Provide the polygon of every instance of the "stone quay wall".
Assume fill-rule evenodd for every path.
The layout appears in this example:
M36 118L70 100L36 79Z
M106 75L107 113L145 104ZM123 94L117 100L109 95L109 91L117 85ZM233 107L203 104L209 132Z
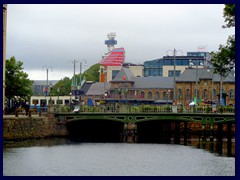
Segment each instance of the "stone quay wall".
M53 114L49 114L46 116L40 116L34 115L30 117L22 115L17 116L19 117L11 116L3 116L3 139L6 140L17 140L32 139L36 138L55 137L61 137L69 135L65 125L66 124L60 123L59 123Z

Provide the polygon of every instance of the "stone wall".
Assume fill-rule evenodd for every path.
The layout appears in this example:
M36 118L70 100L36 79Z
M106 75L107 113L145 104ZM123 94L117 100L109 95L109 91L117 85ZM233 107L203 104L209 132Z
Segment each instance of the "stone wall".
M57 119L54 118L53 114L49 114L48 117L44 116L38 117L40 116L34 116L30 117L24 116L19 115L18 117L12 116L3 116L3 139L6 140L28 139L34 138L38 138L63 136L67 136L68 134L65 124L58 123Z

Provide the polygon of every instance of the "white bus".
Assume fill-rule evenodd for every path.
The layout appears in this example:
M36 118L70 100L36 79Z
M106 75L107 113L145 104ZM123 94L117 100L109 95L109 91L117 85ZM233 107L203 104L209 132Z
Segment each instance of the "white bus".
M47 107L50 103L51 101L53 105L58 105L56 104L63 105L69 105L70 103L70 101L72 97L70 96L31 96L30 101L30 105L31 109L33 107Z

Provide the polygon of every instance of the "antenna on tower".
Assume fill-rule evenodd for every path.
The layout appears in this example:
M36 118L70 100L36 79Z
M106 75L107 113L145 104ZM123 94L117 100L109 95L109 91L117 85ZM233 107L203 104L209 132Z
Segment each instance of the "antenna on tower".
M111 52L114 48L114 47L117 43L116 39L115 41L116 33L115 32L111 32L108 34L107 35L108 40L105 40L105 45L106 43L109 52Z

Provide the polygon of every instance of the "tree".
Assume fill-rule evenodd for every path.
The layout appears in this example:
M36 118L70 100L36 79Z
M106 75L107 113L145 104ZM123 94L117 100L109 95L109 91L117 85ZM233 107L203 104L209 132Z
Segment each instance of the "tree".
M88 69L84 72L82 77L83 77L85 76L87 81L99 82L99 76L100 64L95 64L93 65Z
M5 96L6 96L8 100L15 99L17 99L14 97L19 97L23 99L27 99L33 94L32 90L33 80L32 82L29 78L28 80L28 74L22 71L23 69L22 64L23 66L23 62L19 61L16 61L15 57L14 56L9 59L9 61L7 58L6 63L6 87Z
M214 52L212 53L213 57L211 61L212 61L214 68L216 73L219 73L223 77L227 75L229 71L235 68L235 35L232 35L228 37L227 44L225 45L220 45L219 48L218 52ZM223 12L225 20L226 25L223 25L223 28L228 28L235 27L235 4L227 4L226 6L225 4L224 12Z
M73 80L73 76L71 79L67 77L65 77L56 83L51 89L51 95L55 96L59 95L60 96L69 95L69 94L71 91L71 85ZM82 74L82 78L86 77L86 81L100 82L99 81L99 71L100 65L98 64L94 64ZM77 75L75 75L75 77L79 83L79 74ZM59 93L58 91L59 88Z
M51 91L51 95L58 96L58 95L60 96L69 95L69 94L71 91L71 80L67 77L64 78L59 81L52 87ZM58 91L59 88L59 93Z

